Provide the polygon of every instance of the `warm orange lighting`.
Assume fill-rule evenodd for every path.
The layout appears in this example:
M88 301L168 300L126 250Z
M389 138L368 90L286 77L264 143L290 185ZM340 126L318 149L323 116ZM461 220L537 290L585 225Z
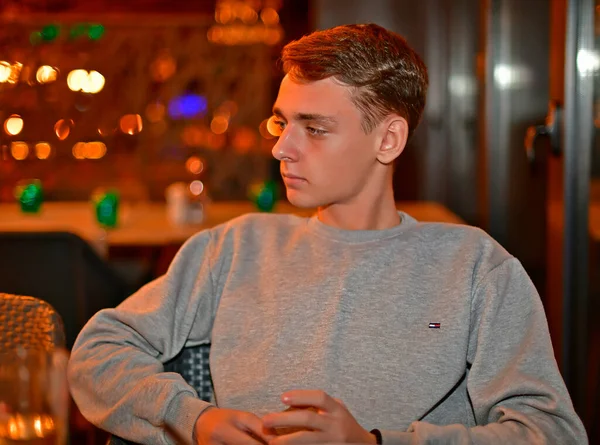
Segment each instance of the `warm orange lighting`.
M4 122L4 129L7 134L12 135L17 135L23 130L24 124L23 120L20 116L16 115L12 115Z
M11 153L14 159L19 160L23 160L27 158L29 153L29 148L26 142L12 142L11 145Z
M18 62L11 64L5 61L0 61L0 83L8 83L15 84L18 82L23 66L22 64Z
M11 76L12 72L12 68L11 64L5 61L0 61L0 83L4 83L8 82L8 81Z
M59 140L65 140L69 136L71 129L74 124L73 120L67 119L61 119L55 124L54 129L56 135Z
M36 157L41 160L43 160L48 159L51 153L52 149L50 144L46 142L40 142L35 145L35 147Z
M278 43L283 37L283 32L282 30L277 28L272 28L274 29L267 29L264 37L263 38L264 42L268 44L269 45L274 45Z
M78 142L73 146L72 153L75 158L79 160L85 159L85 153L86 143L82 142Z
M49 83L53 82L57 79L58 73L56 69L52 67L47 65L42 65L44 66L39 67L36 73L36 80L41 84Z
M264 24L269 26L273 26L278 24L279 22L279 15L275 9L273 8L264 8L261 12L260 17Z
M84 150L84 154L87 159L91 159L93 160L100 159L106 155L107 149L105 144L102 142L95 141L97 142L88 142L85 146Z
M84 86L87 82L88 75L87 71L81 69L77 69L70 72L67 77L67 84L70 90L77 92L77 91L81 91Z
M200 174L203 170L204 169L204 165L201 159L196 156L191 156L186 162L186 169L191 173L196 175Z
M101 91L105 84L105 79L103 75L96 71L90 71L89 74L86 70L78 69L70 72L67 77L67 82L69 89L76 92L81 91L85 93L95 94Z
M143 125L141 116L137 114L130 114L128 115L124 115L120 120L120 128L123 133L131 135L134 135L142 131Z
M153 79L158 82L163 82L173 76L177 68L175 59L168 53L165 52L158 56L156 60L152 63L150 68Z
M96 94L100 92L103 88L105 84L105 80L104 76L100 73L96 71L90 71L87 77L82 86L81 90L85 93Z
M77 159L88 159L95 160L100 159L105 156L107 150L106 146L103 142L95 141L93 142L79 142L74 145L72 150L73 156Z
M210 126L212 132L216 134L222 134L226 132L229 124L228 119L223 116L215 116L212 120Z

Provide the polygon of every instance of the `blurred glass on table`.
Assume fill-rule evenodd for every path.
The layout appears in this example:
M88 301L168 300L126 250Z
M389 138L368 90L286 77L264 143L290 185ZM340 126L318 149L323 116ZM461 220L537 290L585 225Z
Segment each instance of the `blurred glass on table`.
M66 445L67 437L69 396L66 378L66 370L68 355L65 350L57 349L48 351L18 348L0 352L0 445Z

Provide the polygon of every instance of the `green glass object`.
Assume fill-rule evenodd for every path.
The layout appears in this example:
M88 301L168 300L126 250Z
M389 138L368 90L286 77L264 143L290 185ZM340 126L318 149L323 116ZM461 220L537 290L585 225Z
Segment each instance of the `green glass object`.
M95 210L97 222L102 226L111 228L116 226L118 222L119 195L117 191L112 190L105 193L101 193L95 196L94 199Z
M251 199L259 211L264 212L271 212L276 204L278 197L278 187L275 181L270 180L259 184L255 184L250 188L250 192L249 194Z
M59 33L59 27L55 25L51 24L53 25L48 25L44 26L41 32L41 36L44 41L52 41L58 37Z
M38 213L43 202L43 191L41 183L39 180L30 180L20 183L15 190L15 195L20 205L21 211L25 213Z
M96 40L100 39L103 35L105 30L104 26L100 24L93 24L89 26L88 35L91 40Z

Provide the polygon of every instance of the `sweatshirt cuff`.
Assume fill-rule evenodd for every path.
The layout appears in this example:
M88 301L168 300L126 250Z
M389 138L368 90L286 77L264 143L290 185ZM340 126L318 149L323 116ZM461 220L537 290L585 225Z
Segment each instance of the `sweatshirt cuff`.
M409 445L414 444L414 433L397 431L391 430L380 430L382 437L382 445Z
M188 444L192 444L192 439L194 427L198 418L202 412L212 405L196 397L190 393L185 392L181 392L172 400L168 407L165 419L168 435L175 439L176 443Z

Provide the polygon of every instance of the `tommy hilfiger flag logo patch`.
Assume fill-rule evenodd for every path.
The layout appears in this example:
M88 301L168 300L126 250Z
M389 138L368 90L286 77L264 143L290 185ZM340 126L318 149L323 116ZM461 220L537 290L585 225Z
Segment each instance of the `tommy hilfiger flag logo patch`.
M429 328L435 329L439 329L441 327L441 323L437 322L431 322L433 323L429 323Z

